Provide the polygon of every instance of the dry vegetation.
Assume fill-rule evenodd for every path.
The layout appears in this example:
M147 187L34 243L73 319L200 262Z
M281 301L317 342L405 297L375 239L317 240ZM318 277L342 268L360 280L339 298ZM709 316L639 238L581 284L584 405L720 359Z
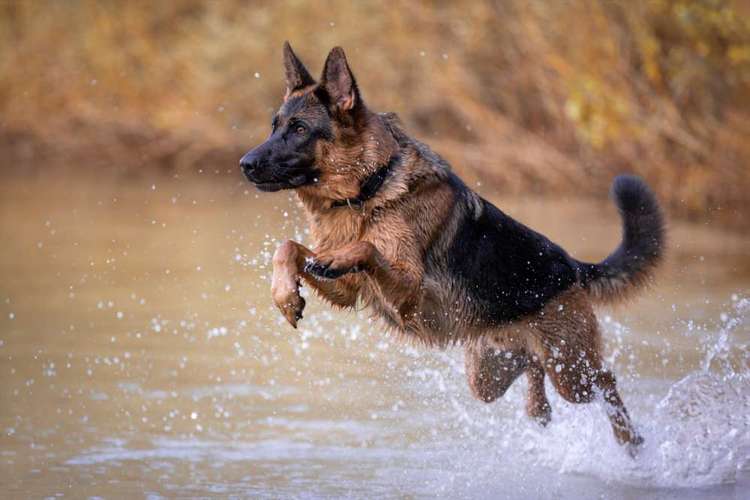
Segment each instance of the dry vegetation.
M330 46L344 45L368 101L375 109L398 111L410 129L449 159L465 177L508 192L604 194L614 173L630 170L646 177L677 214L750 227L750 165L750 5L744 0L554 1L514 0L450 2L329 2L75 1L62 2L9 2L0 4L0 147L3 169L29 171L72 164L84 170L115 168L132 173L148 168L232 171L240 152L267 135L269 117L282 96L281 42L288 38L307 64L317 72Z

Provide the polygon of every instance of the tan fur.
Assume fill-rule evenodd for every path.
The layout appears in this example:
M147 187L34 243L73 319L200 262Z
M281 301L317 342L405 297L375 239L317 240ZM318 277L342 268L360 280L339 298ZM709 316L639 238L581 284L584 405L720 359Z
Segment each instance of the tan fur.
M660 256L644 263L643 269L638 273L630 275L625 273L608 279L599 280L590 284L587 290L591 299L595 304L606 305L621 305L626 304L636 298L639 293L648 288L656 281L657 274L659 266L663 260L663 256Z
M428 250L447 253L462 217L478 218L483 206L471 197L458 208L446 179L447 168L443 160L413 139L406 140L394 115L378 115L363 109L354 134L349 126L334 130L335 140L318 143L316 165L320 170L319 182L296 189L310 223L313 250L291 240L281 245L275 252L272 291L274 303L295 328L305 305L299 293L300 279L313 288L321 297L338 307L354 307L358 301L369 307L402 337L433 346L466 343L466 367L470 388L476 397L488 403L500 397L521 373L526 373L529 381L527 413L544 425L550 420L550 406L545 395L544 380L546 374L562 397L573 403L589 402L597 392L602 392L616 438L622 443L639 444L641 439L634 429L615 387L614 377L601 367L600 334L587 291L577 286L560 294L536 314L495 330L480 329L467 319L481 313L461 288L452 285L448 270L439 268L428 276L425 270ZM378 192L358 209L333 206L334 201L357 196L362 181L386 163L398 150L400 162ZM322 279L304 269L311 260L346 274L334 280ZM295 95L303 95L311 89L295 90Z
M324 298L339 306L351 306L352 293L365 304L371 306L399 331L407 331L424 342L433 342L417 312L422 299L423 251L440 231L442 221L449 216L453 201L450 188L441 181L440 172L415 151L403 153L399 168L380 191L360 209L331 208L332 201L357 195L362 180L388 161L398 146L383 117L372 114L367 117L365 130L359 134L361 142L351 142L342 147L334 143L320 147L318 164L321 171L320 182L297 190L308 216L315 252L293 242L281 246L275 255L274 300L288 319L302 314L293 307L304 307L304 302L298 299L298 286L292 286L300 276ZM353 274L328 282L303 271L304 259L311 256L340 268L361 267L366 274ZM383 210L390 204L398 204L398 210ZM355 243L370 243L367 249Z
M643 441L635 430L616 388L614 376L602 367L600 330L587 293L577 286L553 299L537 314L489 334L479 342L467 347L467 375L473 391L480 400L491 401L501 396L519 375L525 371L529 379L528 414L544 422L549 421L549 405L544 394L543 378L546 373L559 394L570 403L588 403L600 392L608 406L607 410L615 436L620 443L636 445Z

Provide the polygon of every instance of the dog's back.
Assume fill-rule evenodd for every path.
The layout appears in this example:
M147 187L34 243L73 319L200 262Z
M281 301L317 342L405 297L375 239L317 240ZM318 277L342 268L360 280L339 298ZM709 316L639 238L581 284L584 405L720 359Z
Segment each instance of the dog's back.
M473 339L487 331L536 314L555 297L575 286L582 287L594 302L613 302L626 297L645 284L662 258L664 238L663 217L653 194L641 180L632 176L618 176L613 185L612 193L623 220L623 239L621 245L601 263L593 264L576 260L557 244L509 216L468 188L449 168L446 162L422 143L411 138L399 127L394 115L384 115L389 129L397 139L404 159L393 179L394 189L384 185L382 209L397 210L407 204L401 198L407 198L413 204L417 194L437 183L449 188L451 208L442 215L434 210L434 200L430 197L420 200L417 212L421 211L422 217L405 217L403 223L412 226L410 232L426 236L420 243L424 257L424 285L418 313L406 326L407 331L427 343L441 345ZM424 218L440 231L434 238L432 232L417 230L426 224ZM393 240L384 244L399 245L401 241Z

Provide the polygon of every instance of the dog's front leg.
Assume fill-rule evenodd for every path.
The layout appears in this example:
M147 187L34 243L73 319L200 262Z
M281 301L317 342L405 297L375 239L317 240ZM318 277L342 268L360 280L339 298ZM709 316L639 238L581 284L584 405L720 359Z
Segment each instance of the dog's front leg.
M351 282L323 280L311 274L304 271L305 265L314 259L315 255L312 251L300 244L291 240L288 240L277 248L273 258L272 297L275 304L292 326L296 328L298 320L302 318L302 313L305 306L305 301L299 294L300 276L321 295L327 300L340 307L352 307L356 301L356 289Z
M410 320L416 308L419 285L421 280L420 267L416 265L409 265L414 260L407 255L400 255L391 259L386 258L373 244L367 241L355 241L340 248L319 253L313 257L308 258L304 269L306 273L325 279L336 279L350 273L364 272L376 282L384 298L394 309L403 327Z

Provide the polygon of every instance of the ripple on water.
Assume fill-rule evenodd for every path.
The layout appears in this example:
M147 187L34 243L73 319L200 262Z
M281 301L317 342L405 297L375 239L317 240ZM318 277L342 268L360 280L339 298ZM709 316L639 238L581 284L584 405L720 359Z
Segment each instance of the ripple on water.
M399 427L366 418L312 418L306 406L261 419L268 432L254 435L252 428L236 435L138 440L109 439L67 460L67 467L116 467L126 462L137 463L151 471L172 471L185 464L203 464L216 471L247 467L254 472L241 483L231 481L223 486L219 477L206 476L213 488L262 492L272 484L270 491L293 491L304 484L332 493L345 484L349 492L360 491L360 480L384 495L400 484L417 494L488 497L503 490L569 498L578 487L608 495L616 485L637 488L711 488L712 494L729 494L750 483L750 372L746 333L750 324L750 300L737 298L722 316L719 329L701 329L697 344L705 358L700 368L675 381L637 377L628 396L629 406L646 441L637 458L632 460L614 440L601 405L570 405L547 387L555 416L547 428L537 427L522 412L526 381L513 385L501 404L487 406L473 401L467 394L460 351L415 353L407 348L406 391L411 390L424 404L382 413ZM297 392L295 387L240 384L182 388L192 400L229 395L254 399L274 399ZM137 384L121 384L120 389L151 399L165 396L159 391L145 391ZM329 474L315 483L312 471L321 468ZM416 430L421 438L407 443L404 434ZM286 475L289 482L279 484L279 471ZM679 494L665 494L665 498L679 498ZM604 329L621 328L607 323Z

